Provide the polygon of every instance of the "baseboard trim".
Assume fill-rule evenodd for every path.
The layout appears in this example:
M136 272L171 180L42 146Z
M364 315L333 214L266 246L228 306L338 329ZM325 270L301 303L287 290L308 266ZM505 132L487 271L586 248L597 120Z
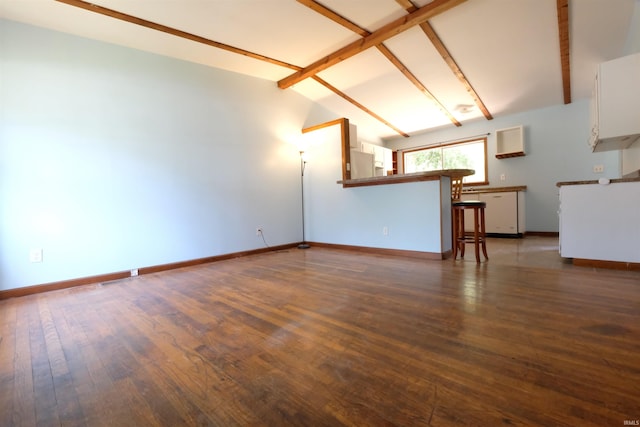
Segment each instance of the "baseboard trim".
M20 297L30 295L46 292L58 290L90 284L113 281L127 278L131 275L129 271L123 271L121 272L117 272L79 278L30 286L5 290L0 290L0 300L16 297Z
M640 263L598 260L586 259L574 258L571 263L576 266L598 268L619 270L634 271L640 271Z
M124 279L132 276L129 270L98 275L60 281L5 290L0 290L0 300L16 297L20 297L30 295L80 286L91 284L101 283ZM198 265L263 253L288 249L296 247L298 243L288 244L226 254L171 263L138 268L138 274L141 275Z
M220 255L171 263L139 268L139 274L149 274L164 271L187 267L210 263L257 254L288 249L296 247L299 243L293 243L284 245L274 246L263 248Z
M319 242L308 242L311 248L316 247L345 250L370 254L375 254L389 256L394 256L407 257L428 260L443 260L448 258L453 254L450 250L444 253L416 251L395 249L380 248L360 246L345 245Z
M548 237L559 237L559 232L555 232L535 231L528 231L526 232L525 233L525 237L528 236Z

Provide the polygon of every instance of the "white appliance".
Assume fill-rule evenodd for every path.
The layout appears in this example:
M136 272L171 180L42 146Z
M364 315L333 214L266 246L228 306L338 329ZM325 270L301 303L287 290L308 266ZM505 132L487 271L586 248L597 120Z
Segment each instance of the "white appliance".
M370 153L366 153L359 151L355 150L351 150L351 157L350 161L351 165L351 179L366 178L374 176L374 155Z

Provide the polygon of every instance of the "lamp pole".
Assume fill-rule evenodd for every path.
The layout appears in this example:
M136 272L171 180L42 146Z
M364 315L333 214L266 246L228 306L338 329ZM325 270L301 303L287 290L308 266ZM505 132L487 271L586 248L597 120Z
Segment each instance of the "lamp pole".
M303 235L302 243L298 244L298 249L306 249L310 248L310 245L306 243L305 236L305 226L304 203L304 171L306 166L306 162L304 159L304 151L300 151L300 157L301 179L301 202L302 224L302 237Z

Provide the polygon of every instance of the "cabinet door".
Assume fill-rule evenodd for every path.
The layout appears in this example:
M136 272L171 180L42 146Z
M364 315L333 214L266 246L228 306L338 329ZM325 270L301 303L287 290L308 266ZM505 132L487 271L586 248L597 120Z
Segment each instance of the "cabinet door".
M640 60L640 54L634 54L600 64L599 83L597 96L599 121L599 133L601 139L629 135L634 135L640 132L640 125L638 119L638 110L640 106Z
M393 156L393 151L390 149L386 149L385 147L384 152L384 168L385 174L386 176L388 171L394 172L393 171L394 167Z
M365 153L374 154L375 156L375 146L376 145L365 142L361 142L361 151Z
M592 96L590 100L590 124L591 126L589 140L589 144L592 149L595 147L598 141L599 133L599 127L598 96L598 76L596 75L594 86L592 92Z
M519 232L518 227L518 205L517 192L500 192L498 193L486 193L480 194L480 200L486 202L485 217L486 233L515 234Z
M384 152L385 148L381 146L374 145L374 158L375 166L378 167L383 168L384 166Z

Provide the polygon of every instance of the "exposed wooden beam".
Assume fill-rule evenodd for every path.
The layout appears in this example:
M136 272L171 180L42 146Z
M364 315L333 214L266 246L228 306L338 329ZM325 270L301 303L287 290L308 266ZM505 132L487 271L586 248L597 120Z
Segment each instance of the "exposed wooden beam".
M492 120L493 117L475 90L451 55L446 47L434 30L430 23L426 22L419 25L421 28L441 56L457 78L462 83L466 90L472 98L487 120Z
M377 47L382 54L390 60L402 73L406 77L426 96L428 97L455 126L463 126L421 82L384 44L377 45Z
M224 50L283 67L298 71L303 69L301 67L281 61L262 55L215 41L177 29L130 15L111 9L80 0L56 0L56 1L80 8L116 19L120 20L189 40ZM398 129L385 120L334 87L325 82L321 79L315 79L320 83L341 97L348 100L368 114L369 114L403 136L408 137L406 133Z
M568 0L557 0L557 10L559 34L560 56L562 72L563 92L564 104L568 104L571 103L571 88L570 65L570 50L569 27L569 7Z
M419 25L423 31L438 52L457 78L462 83L466 90L472 98L487 120L492 120L493 117L471 84L446 47L429 22L425 21ZM395 0L410 13L418 9L410 0Z
M397 3L402 7L406 9L412 8L417 9L417 7L409 0L396 0Z
M103 15L120 20L165 33L217 48L284 67L295 70L301 68L294 65L252 52L208 39L197 35L133 16L81 0L56 0L56 1L80 8Z
M296 0L300 3L333 21L358 34L363 37L370 35L371 33L344 17L338 14L314 0Z
M392 129L399 134L404 137L409 137L409 135L396 127L355 100L337 89L324 80L317 76L311 76L314 80L331 90L335 93L373 117L387 126Z
M362 39L349 44L342 48L283 79L278 82L278 86L283 89L291 86L326 69L355 55L381 43L388 39L436 16L466 1L467 0L434 0L434 1L408 15L395 20L375 31Z
M457 126L461 126L461 124L420 81L383 43L375 45L383 55L388 58L391 63L396 66L403 75L408 79L426 96L440 109L443 114L447 116L452 123ZM307 6L313 10L363 37L369 36L371 33L367 30L361 27L314 0L297 0L298 2Z

